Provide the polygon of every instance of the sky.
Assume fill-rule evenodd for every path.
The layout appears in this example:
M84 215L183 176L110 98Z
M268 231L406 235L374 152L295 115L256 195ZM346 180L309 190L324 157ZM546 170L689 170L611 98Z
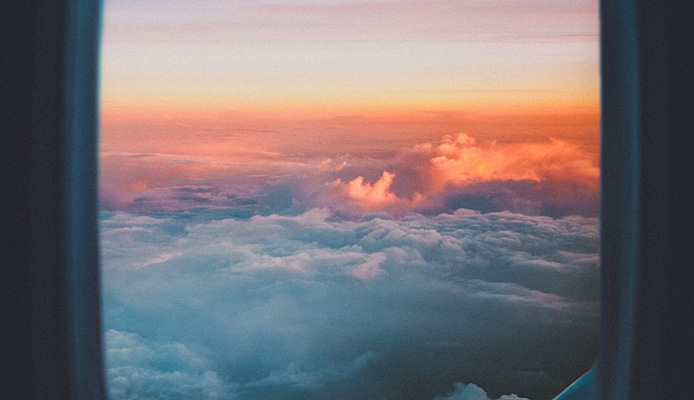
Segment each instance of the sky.
M109 0L106 5L103 102L105 107L140 113L143 106L167 108L178 114L207 113L217 109L274 117L323 116L390 113L399 115L425 111L536 109L570 108L594 113L597 102L597 2L582 0L551 1L547 0L518 1L442 0L370 1L335 0L311 1L284 0L220 1L146 0Z
M375 0L256 0L252 1L106 0L101 55L100 216L107 380L111 399L374 399L483 400L550 399L589 368L596 354L597 328L599 161L598 1Z

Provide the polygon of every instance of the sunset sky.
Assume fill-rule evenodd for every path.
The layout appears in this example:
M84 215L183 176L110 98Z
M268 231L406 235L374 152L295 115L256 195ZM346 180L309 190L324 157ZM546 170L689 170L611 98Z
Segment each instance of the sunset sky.
M101 53L100 211L106 374L111 399L422 400L550 400L592 365L597 349L598 291L599 116L598 0L106 0Z
M352 182L361 176L363 183L374 184L386 172L394 175L392 184L401 188L394 196L422 194L422 203L449 183L547 178L551 168L553 178L597 183L599 102L597 2L584 0L554 1L359 1L251 1L113 0L106 2L102 54L102 194L110 208L121 208L148 189L176 186L183 180L230 182L239 174L277 178L326 172L314 167L338 162L353 169L354 174L323 174L320 180ZM428 159L419 156L421 170L436 175L434 188L404 182L402 174L385 164L364 169L366 159L389 157L392 165L404 153L420 152L421 146L439 146ZM448 153L441 146L450 136L454 142L461 134L471 139ZM533 152L532 161L519 164L511 161ZM361 196L377 196L365 186ZM375 198L365 208L378 208ZM547 165L566 160L569 166Z
M378 115L409 115L413 113L452 111L534 112L561 109L565 112L596 112L598 88L597 72L597 2L588 0L479 1L463 0L348 1L342 0L304 1L255 0L251 1L115 0L107 2L104 42L103 103L105 112L135 110L155 113L161 106L185 114L220 111L245 113L264 117L309 118L359 114Z

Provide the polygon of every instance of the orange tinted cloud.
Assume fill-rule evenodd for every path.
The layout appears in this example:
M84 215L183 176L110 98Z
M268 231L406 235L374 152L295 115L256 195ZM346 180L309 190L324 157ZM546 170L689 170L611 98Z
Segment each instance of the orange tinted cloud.
M519 143L500 145L492 142L484 146L478 146L474 139L461 133L456 139L446 135L438 146L432 146L430 151L435 155L431 160L431 166L439 180L438 185L443 186L448 183L461 185L494 180L567 180L578 181L589 184L597 184L599 176L599 167L576 145L564 141L552 140L536 143Z
M366 211L397 208L412 208L421 205L423 198L421 194L415 193L412 199L407 199L401 198L391 191L391 186L396 174L384 171L382 175L377 181L372 184L364 182L364 178L360 176L348 182L343 182L339 178L331 184L350 202L356 204L362 211Z
M597 113L497 115L471 113L421 112L409 115L369 116L346 116L342 118L278 120L256 118L232 112L210 112L193 115L107 113L102 123L101 152L101 195L106 207L112 209L216 207L235 207L237 201L228 196L249 196L261 186L291 179L304 181L313 193L300 203L312 206L347 207L352 210L396 212L421 209L449 210L445 199L463 190L470 196L472 192L499 190L491 195L515 196L497 184L505 182L536 182L532 202L553 201L560 209L570 198L596 198L598 190L598 117ZM208 199L180 192L183 187L216 188L214 198ZM513 204L508 196L502 201L495 197L494 210ZM457 131L474 132L469 134L444 134ZM589 209L581 205L569 209ZM474 206L456 201L462 207ZM485 188L473 186L489 183Z
M401 158L400 168L418 171L420 177L409 191L415 194L409 197L398 196L392 189L399 167L395 167L395 172L384 171L381 177L374 183L365 182L363 175L344 183L341 178L331 183L332 187L349 201L363 211L394 209L410 209L420 207L436 196L446 192L485 182L505 181L574 182L592 192L598 192L599 168L597 160L578 145L570 142L551 139L543 142L499 144L494 141L479 145L475 139L465 134L460 134L455 138L447 134L439 143L426 143L415 146Z

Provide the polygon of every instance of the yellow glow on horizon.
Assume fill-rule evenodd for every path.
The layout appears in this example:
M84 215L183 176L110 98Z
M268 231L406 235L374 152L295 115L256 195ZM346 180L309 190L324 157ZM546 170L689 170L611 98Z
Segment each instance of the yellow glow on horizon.
M155 0L132 3L106 2L101 75L101 149L105 182L133 194L181 180L225 179L246 173L256 176L274 177L320 170L319 165L348 165L348 157L378 158L373 152L401 152L423 143L438 143L442 137L470 134L480 146L456 149L458 156L431 156L432 181L459 183L455 176L469 174L486 179L561 177L537 161L520 173L505 161L522 162L513 152L532 158L535 151L549 151L583 160L572 171L593 182L599 151L599 93L597 1L587 0L566 3L544 0L532 4L510 3L502 7L466 0L389 2L314 1L281 4L274 0L216 1ZM375 209L387 204L406 207L416 201L393 197L390 184L399 189L403 176L393 177L383 172L382 178L343 175L346 197L363 199L362 206ZM129 179L119 177L128 168Z

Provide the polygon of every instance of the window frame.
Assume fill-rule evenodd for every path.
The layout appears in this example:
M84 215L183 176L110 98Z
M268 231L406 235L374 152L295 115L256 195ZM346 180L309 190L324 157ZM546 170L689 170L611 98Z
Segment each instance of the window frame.
M2 181L8 188L2 195L3 270L1 307L3 322L3 371L0 398L106 399L102 359L97 224L98 74L101 6L98 0L25 1L0 4L3 79L0 83L2 103L2 147L7 153L1 159ZM694 15L691 2L634 0L601 0L601 300L598 356L593 370L557 397L562 400L577 398L624 399L687 398L694 390L693 342L694 307L689 270L694 255L688 223L692 197L687 172L693 170L689 136L694 132L692 57L694 27L687 16Z

